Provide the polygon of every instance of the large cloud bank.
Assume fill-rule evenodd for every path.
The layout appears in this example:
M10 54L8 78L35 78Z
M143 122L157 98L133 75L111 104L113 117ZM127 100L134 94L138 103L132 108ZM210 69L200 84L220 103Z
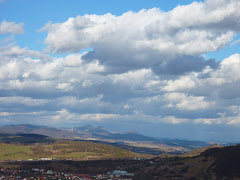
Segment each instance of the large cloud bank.
M12 44L5 45L0 47L0 117L4 123L17 123L21 120L30 124L34 118L35 123L60 124L80 124L87 121L124 123L161 124L224 125L229 126L240 124L240 72L240 54L235 54L226 59L218 62L212 59L205 59L204 54L218 50L231 43L240 30L240 2L236 0L208 0L204 2L194 2L189 5L177 7L171 11L164 12L157 8L135 12L127 12L120 16L110 14L100 15L88 15L73 17L62 23L48 23L40 30L48 32L45 42L47 46L44 52L59 53L70 53L66 57L54 58L48 55ZM0 26L0 33L22 33L22 24L13 23L9 25L4 20ZM93 49L83 53L79 53L82 49ZM4 26L10 26L10 27L7 32Z

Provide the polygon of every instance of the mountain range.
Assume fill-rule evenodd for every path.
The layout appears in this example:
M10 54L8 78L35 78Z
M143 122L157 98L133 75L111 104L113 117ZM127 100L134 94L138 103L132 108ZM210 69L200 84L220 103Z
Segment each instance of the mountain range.
M100 126L96 127L88 125L80 127L75 127L72 129L66 129L56 128L44 126L38 126L26 124L22 124L20 125L12 125L0 126L0 133L19 134L19 133L23 134L39 134L55 138L66 139L105 139L120 140L141 141L158 141L156 138L148 137L137 133L132 131L131 132L121 133L112 133L101 127Z
M29 124L22 124L18 125L10 125L0 126L0 133L5 134L3 133L12 134L37 134L47 136L52 138L61 139L66 139L86 141L93 141L95 142L111 144L115 146L120 147L127 149L132 149L132 147L136 147L137 151L142 153L146 152L152 154L168 152L173 153L180 153L190 151L190 150L211 145L210 143L199 141L192 141L173 139L161 139L145 136L141 134L137 133L133 131L122 133L110 132L103 128L99 126L95 127L90 125L79 127L75 127L71 129L56 128L52 127L31 125ZM154 149L155 153L152 152Z

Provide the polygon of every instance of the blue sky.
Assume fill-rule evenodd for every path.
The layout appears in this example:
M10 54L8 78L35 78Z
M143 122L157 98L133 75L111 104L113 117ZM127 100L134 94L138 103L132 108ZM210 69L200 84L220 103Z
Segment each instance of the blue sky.
M90 124L103 126L110 130L123 132L133 130L149 136L212 141L237 141L240 124L240 77L239 73L240 63L239 45L240 19L239 13L240 3L236 0L208 0L204 1L176 0L167 1L153 0L146 1L108 0L67 0L36 1L24 0L0 0L0 103L0 125L28 123L32 124L62 127L72 127Z

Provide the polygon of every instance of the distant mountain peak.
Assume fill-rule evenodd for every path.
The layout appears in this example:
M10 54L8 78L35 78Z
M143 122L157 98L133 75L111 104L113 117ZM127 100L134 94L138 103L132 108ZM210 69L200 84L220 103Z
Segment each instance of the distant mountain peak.
M139 134L135 131L133 130L131 131L126 132L123 134Z
M110 132L109 132L104 128L100 126L95 127L95 126L88 125L84 125L86 126L78 127L73 128L73 131L78 132L82 132L95 133L99 133L110 134Z

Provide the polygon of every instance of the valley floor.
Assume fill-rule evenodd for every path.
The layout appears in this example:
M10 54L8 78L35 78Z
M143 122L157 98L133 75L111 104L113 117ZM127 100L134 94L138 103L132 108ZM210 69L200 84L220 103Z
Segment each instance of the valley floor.
M120 176L115 178L120 178L121 173L129 173L124 176L125 179L149 180L172 179L218 179L240 179L240 146L228 146L226 147L217 147L208 149L198 155L167 155L159 157L147 159L141 158L137 160L130 159L114 160L98 160L78 161L66 160L44 161L8 161L0 163L0 168L4 170L15 171L25 171L32 172L35 168L39 172L41 168L46 172L50 170L56 174L69 174L76 175L83 174L92 178L96 179L101 176L103 177L112 171L120 172ZM115 177L115 173L111 175Z

